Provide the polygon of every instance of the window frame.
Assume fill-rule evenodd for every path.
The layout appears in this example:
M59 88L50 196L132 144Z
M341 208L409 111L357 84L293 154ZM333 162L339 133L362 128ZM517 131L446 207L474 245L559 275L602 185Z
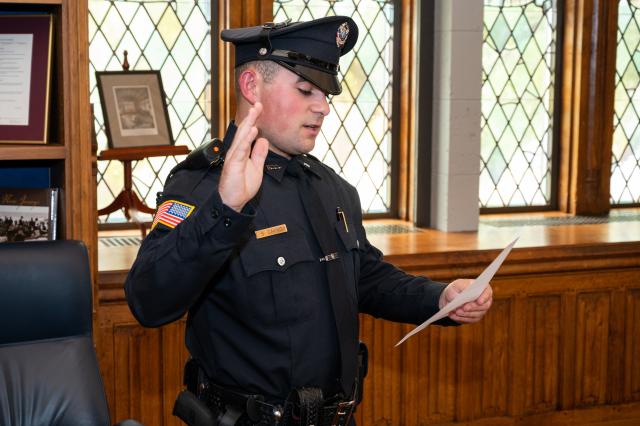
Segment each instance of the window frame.
M411 164L406 162L411 154L408 150L411 127L405 120L393 119L391 131L392 143L390 180L391 196L389 203L389 211L384 213L368 213L363 216L367 219L395 218L408 219L409 190L410 168L400 167L400 164ZM216 63L212 62L212 87L217 87L217 101L213 107L212 137L220 137L235 114L234 73L234 51L228 44L218 39ZM229 0L219 1L217 10L211 14L217 18L216 29L246 26L256 26L273 20L273 0L247 0L240 2ZM394 4L394 38L393 42L394 54L394 69L405 67L412 69L415 65L412 59L413 45L411 41L415 26L411 22L415 9L415 0L392 0ZM410 73L401 73L400 78L392 82L392 117L406 117L411 114L413 98L412 92L413 82Z

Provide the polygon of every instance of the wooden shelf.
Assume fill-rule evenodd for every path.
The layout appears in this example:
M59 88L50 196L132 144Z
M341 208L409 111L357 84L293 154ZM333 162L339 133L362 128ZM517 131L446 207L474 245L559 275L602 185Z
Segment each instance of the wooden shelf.
M124 161L129 160L135 161L150 157L164 156L183 155L189 154L190 151L188 147L184 145L169 145L167 146L151 146L131 148L115 148L103 150L98 156L98 160L102 161L115 159Z
M40 145L0 144L0 160L56 160L65 158L66 151L64 145ZM4 0L0 0L1 3Z

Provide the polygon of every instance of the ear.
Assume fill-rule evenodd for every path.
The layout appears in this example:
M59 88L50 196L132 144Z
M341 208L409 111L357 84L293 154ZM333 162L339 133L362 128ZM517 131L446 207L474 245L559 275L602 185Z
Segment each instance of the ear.
M255 102L260 101L258 91L259 77L255 69L249 68L241 72L238 78L238 85L241 95L253 106Z

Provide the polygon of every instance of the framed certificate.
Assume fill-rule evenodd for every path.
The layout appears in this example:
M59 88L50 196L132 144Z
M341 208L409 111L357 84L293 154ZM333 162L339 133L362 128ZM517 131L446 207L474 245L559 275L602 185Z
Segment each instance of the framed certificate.
M104 119L109 148L129 148L149 146L168 146L174 143L172 136L165 96L159 71L124 71L108 72L96 72L96 77Z
M0 143L47 143L50 94L53 19L51 15L29 15L9 14L0 16Z

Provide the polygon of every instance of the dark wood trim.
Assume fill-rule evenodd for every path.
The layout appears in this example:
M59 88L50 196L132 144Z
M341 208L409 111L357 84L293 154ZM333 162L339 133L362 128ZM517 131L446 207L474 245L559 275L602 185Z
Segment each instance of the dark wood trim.
M563 49L565 60L564 74L562 82L563 112L561 135L561 183L559 197L559 209L573 214L592 215L606 214L609 210L611 149L613 126L613 114L617 16L618 3L605 0L566 0L565 5L565 35Z
M412 191L415 198L415 224L420 227L431 227L431 198L432 146L433 93L434 57L434 20L435 6L433 2L421 2L418 8L418 44L416 48L419 60L417 74L419 78L418 85L418 94L416 102L417 116L415 136L416 154L416 178L418 190Z
M397 174L397 185L392 186L392 197L395 201L396 210L392 212L396 218L413 221L413 206L414 200L412 195L415 191L414 179L415 173L414 161L415 157L415 87L416 82L415 69L416 60L414 46L414 32L418 23L416 16L416 0L399 0L395 3L396 20L395 35L396 41L401 41L400 46L394 46L399 65L394 65L396 79L393 84L400 84L393 96L399 101L398 108L393 110L393 126L399 129L396 138L394 134L392 156L396 159L393 163L396 170L392 172ZM398 18L398 12L402 12Z
M558 210L559 206L560 170L561 135L562 109L562 81L564 73L565 57L561 54L556 54L556 60L554 72L555 77L554 94L553 111L552 118L553 122L552 127L551 170L551 181L550 200L549 207L553 210ZM564 2L557 2L557 17L556 23L557 27L556 42L556 51L559 51L564 44L565 30L565 26L562 24L564 20L565 8Z
M210 24L211 62L210 89L211 103L209 120L211 125L210 132L210 138L222 137L221 136L225 129L220 123L221 111L218 94L219 94L220 81L222 80L221 73L221 64L219 40L219 36L222 26L219 2L214 2L211 8Z
M392 146L391 161L391 196L388 216L397 218L398 214L399 197L396 195L399 191L399 180L400 176L399 165L401 162L399 157L401 151L399 142L402 138L403 129L399 117L404 117L403 112L403 104L402 81L399 79L393 79L392 86L392 110L391 115L392 119L391 130ZM397 70L402 70L404 60L402 47L404 42L404 24L400 25L394 25L393 44L394 55L393 60L393 70L398 74ZM404 15L411 14L411 9L404 11L402 5L402 1L398 0L393 2L394 6L394 23L403 23Z

